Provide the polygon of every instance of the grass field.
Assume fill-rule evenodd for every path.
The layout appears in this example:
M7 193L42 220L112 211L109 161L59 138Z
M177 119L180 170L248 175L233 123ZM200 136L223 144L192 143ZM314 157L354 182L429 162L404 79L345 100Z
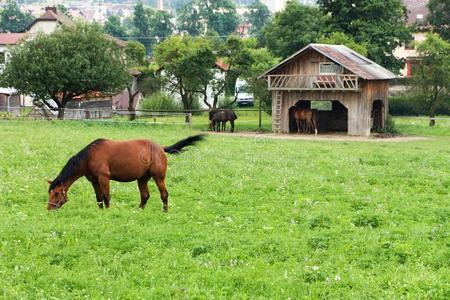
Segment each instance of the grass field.
M94 192L86 179L79 180L69 192L69 201L60 211L46 212L47 184L44 179L55 177L70 156L97 137L117 139L151 138L165 146L196 132L206 124L189 127L174 125L129 124L124 122L68 122L0 121L0 299L67 299L71 298L120 299L163 299L167 298L222 299L377 298L450 299L450 239L449 235L450 197L450 122L440 122L436 128L427 128L426 119L396 119L401 133L427 135L427 140L404 142L355 142L276 140L211 135L205 142L181 155L169 157L168 181L170 211L165 215L155 185L151 183L151 198L145 210L138 210L139 195L136 183L112 183L112 208L102 211L96 208Z

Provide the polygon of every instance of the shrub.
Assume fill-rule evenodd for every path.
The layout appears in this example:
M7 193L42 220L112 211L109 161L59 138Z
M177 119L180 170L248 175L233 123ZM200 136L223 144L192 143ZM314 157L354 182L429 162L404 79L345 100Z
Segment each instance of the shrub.
M389 134L394 135L399 133L398 129L396 127L395 122L391 115L388 115L387 120L386 118L386 123L384 128L377 128L376 131L378 133Z
M234 97L225 97L221 99L218 104L218 107L221 108L231 109L236 107L236 103L231 104L234 100Z
M161 110L174 111L181 110L182 106L180 102L178 102L172 97L168 95L164 94L160 92L156 92L149 97L144 99L141 104L141 109L148 110L152 110L157 111Z
M389 110L390 114L395 115L402 115L406 116L417 115L424 115L429 116L429 110L426 101L411 93L406 93L408 94L392 96L389 99ZM450 112L450 103L440 102L436 108L436 115L448 115Z

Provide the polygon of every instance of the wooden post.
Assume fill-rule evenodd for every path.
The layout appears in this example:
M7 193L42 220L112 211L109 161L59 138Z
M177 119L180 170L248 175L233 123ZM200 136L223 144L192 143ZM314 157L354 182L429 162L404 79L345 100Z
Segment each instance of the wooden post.
M259 122L258 127L261 132L262 126L262 102L260 98L259 100Z

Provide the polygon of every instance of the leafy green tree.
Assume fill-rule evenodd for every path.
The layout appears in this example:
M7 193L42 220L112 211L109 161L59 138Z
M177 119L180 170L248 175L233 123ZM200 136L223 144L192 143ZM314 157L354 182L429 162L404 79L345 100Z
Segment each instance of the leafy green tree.
M251 25L251 29L250 33L257 36L260 35L265 24L269 22L272 15L268 7L259 0L257 0L247 7L249 11L244 15L246 19Z
M119 16L114 15L110 15L104 25L104 28L105 32L115 37L123 39L127 36L126 28L122 25L121 21Z
M97 25L76 24L76 26L60 28L51 35L40 34L33 38L24 42L10 51L11 56L3 72L0 80L4 86L13 86L24 94L33 95L37 101L45 102L50 98L56 102L59 108L58 118L63 120L66 104L75 97L93 92L100 92L106 94L113 94L124 89L129 82L130 76L121 62L123 51L116 43L104 37L101 27Z
M235 31L239 21L236 12L236 8L234 2L230 0L218 0L214 1L206 0L193 0L178 10L178 25L180 30L185 31L192 35L204 34L209 28L219 33L220 36L225 36Z
M342 32L353 38L358 44L367 43L368 57L381 65L397 72L403 65L402 61L395 58L393 54L394 49L403 44L411 40L410 28L406 25L406 9L400 0L373 0L369 1L329 0L318 0L318 4L324 13L329 16L327 22L330 32Z
M174 30L174 26L172 23L171 18L172 18L171 14L165 11L153 10L149 10L149 23L150 33L153 37L159 41L164 40L172 34Z
M438 34L428 34L426 40L421 43L417 46L417 50L421 59L419 67L414 70L412 78L412 91L417 100L425 102L429 113L430 117L434 117L439 107L447 107L447 112L450 105L450 43L440 38ZM435 120L430 120L430 127L435 124Z
M433 27L436 32L439 33L441 37L450 42L450 0L430 0L428 4L429 11L430 13L428 17L428 21Z
M202 84L204 74L210 71L212 67L215 63L216 57L213 52L211 45L207 39L198 37L196 38L188 36L172 36L167 39L156 46L154 52L154 60L163 71L162 80L169 92L179 94L185 110L188 111L192 109L195 101L197 92Z
M218 35L224 36L228 35L236 30L239 21L238 17L236 13L236 8L234 2L230 0L217 0L213 1L207 0L202 0L200 1L203 6L204 13L208 23L208 28L214 30L220 34Z
M35 18L29 13L25 13L21 11L17 3L17 1L13 0L7 0L6 5L0 13L0 32L10 32L15 33L24 31L32 22Z
M188 33L193 36L196 36L204 33L204 25L206 22L203 17L199 8L195 6L193 2L189 2L177 10L178 27L180 31L184 31Z
M323 36L316 41L319 43L337 45L344 45L353 50L364 56L368 55L367 43L364 43L364 42L360 44L356 42L353 38L342 32L334 32L327 36Z
M219 55L224 61L228 65L228 69L226 73L225 82L226 87L225 88L226 95L230 96L233 95L234 99L230 104L234 104L237 100L237 95L235 92L236 83L239 77L248 77L251 67L254 61L250 51L250 49L255 48L257 43L256 39L242 39L235 35L231 35L224 44L221 51L220 50Z
M135 31L134 35L139 42L144 45L148 52L150 49L153 41L151 40L149 24L149 15L150 11L149 8L145 8L141 0L134 6L133 20Z
M251 64L250 71L245 79L249 84L249 86L254 96L255 100L259 101L261 105L262 109L265 109L270 112L272 108L271 103L271 94L267 87L267 81L264 79L257 78L262 74L271 67L275 65L279 62L279 59L273 56L271 52L266 48L256 48L258 49L251 48L250 51L251 55L253 58L253 63Z
M325 18L318 8L299 4L297 1L288 1L286 8L283 11L276 13L272 21L265 26L263 30L267 47L276 56L285 58L299 50L308 44L316 41L324 30L325 24Z

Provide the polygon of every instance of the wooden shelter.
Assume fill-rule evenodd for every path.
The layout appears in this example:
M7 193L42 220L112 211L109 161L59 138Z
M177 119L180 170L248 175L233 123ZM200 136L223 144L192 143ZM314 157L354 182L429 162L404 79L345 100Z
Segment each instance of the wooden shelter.
M389 80L396 77L393 73L345 46L341 45L310 44L264 73L260 78L266 78L268 82L268 88L272 93L272 113L273 123L272 128L275 133L297 132L293 117L293 113L296 107L317 109L315 114L319 132L346 131L349 135L370 136L371 129L384 127L388 111L388 102Z

